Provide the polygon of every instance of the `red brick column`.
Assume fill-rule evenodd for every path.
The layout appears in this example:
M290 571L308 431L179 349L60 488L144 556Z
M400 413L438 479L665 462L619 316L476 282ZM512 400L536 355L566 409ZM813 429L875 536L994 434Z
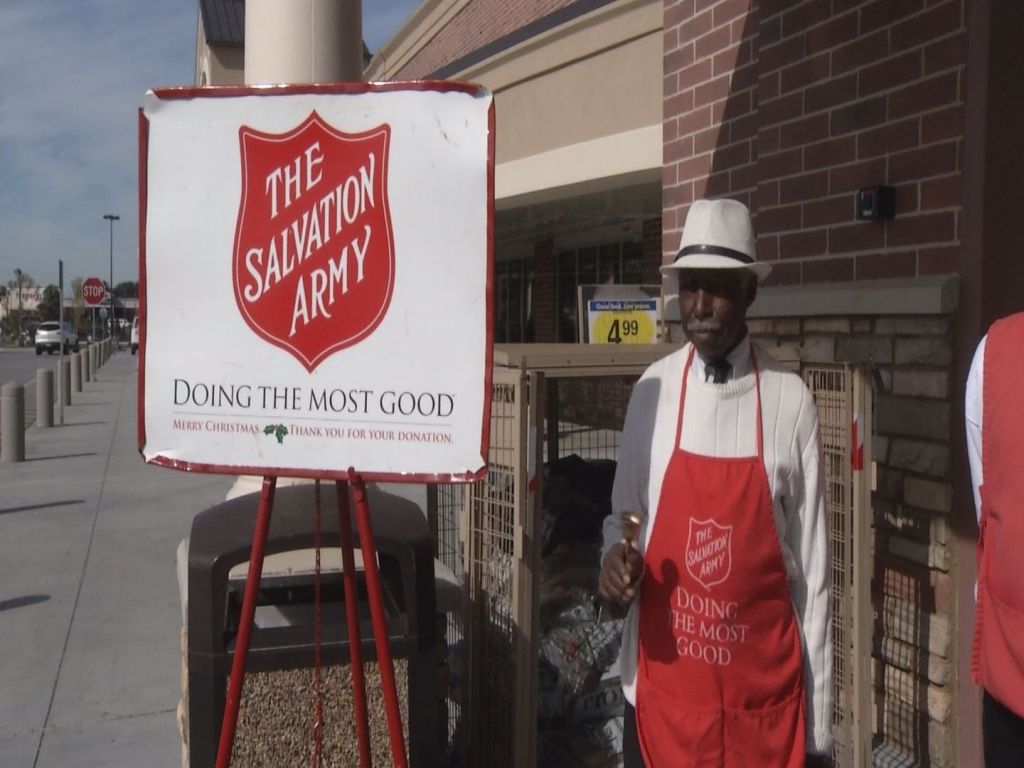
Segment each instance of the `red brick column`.
M659 269L662 264L662 225L660 218L644 219L642 226L642 280L644 284L660 284L662 278Z
M534 275L532 291L532 309L534 324L534 342L539 343L552 343L557 341L556 330L557 298L557 262L553 242L550 238L535 242L532 264Z

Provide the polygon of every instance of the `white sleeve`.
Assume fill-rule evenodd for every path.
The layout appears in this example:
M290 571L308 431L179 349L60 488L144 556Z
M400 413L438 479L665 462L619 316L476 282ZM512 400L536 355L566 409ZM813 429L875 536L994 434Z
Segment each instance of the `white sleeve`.
M645 522L648 518L648 487L651 435L647 422L653 419L652 411L657 403L650 403L642 378L631 395L624 424L611 498L612 513L605 519L603 526L603 542L602 557L613 545L622 541L621 512L627 510L640 512ZM644 433L648 442L646 450L642 449ZM643 535L639 542L642 549Z
M977 516L980 521L981 507L980 489L983 482L982 447L984 355L987 336L982 338L976 350L971 366L965 389L965 420L967 443L967 449Z
M810 403L802 408L800 419L810 419L812 423L809 435L802 424L798 431L806 435L799 463L803 477L794 479L796 497L784 500L787 523L787 541L799 564L801 577L791 588L804 642L804 669L807 703L807 749L809 753L824 754L831 750L832 738L831 730L834 698L831 572L824 461L817 411L809 392L805 395Z

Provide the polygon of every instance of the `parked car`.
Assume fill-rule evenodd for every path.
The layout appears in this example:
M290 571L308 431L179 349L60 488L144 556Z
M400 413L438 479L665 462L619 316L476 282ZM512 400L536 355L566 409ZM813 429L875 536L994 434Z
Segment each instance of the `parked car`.
M131 329L130 342L132 355L136 355L139 345L139 317L137 314L133 319Z
M60 322L42 322L35 331L35 346L36 354L40 355L45 351L49 354L59 351L62 347L66 355L71 350L79 352L79 339L77 334L69 323L64 323L62 328Z

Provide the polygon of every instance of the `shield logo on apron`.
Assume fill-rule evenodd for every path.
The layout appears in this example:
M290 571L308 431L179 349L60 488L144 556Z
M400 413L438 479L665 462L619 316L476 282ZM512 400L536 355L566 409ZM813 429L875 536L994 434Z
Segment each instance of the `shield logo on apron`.
M391 129L388 123L355 135L338 131L313 111L303 123L289 131L273 135L243 125L239 130L242 185L233 252L234 296L243 319L258 336L292 354L311 373L327 356L360 342L376 329L388 311L395 283L395 255L387 182Z
M685 555L686 567L690 575L707 590L725 581L731 572L732 562L731 546L733 530L733 525L721 525L712 520L698 520L691 518L689 522L689 532Z

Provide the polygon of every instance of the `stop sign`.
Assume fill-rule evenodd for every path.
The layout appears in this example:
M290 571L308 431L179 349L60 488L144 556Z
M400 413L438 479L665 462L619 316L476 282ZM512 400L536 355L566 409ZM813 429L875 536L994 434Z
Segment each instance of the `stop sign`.
M83 299L87 305L94 306L101 304L104 300L106 296L106 291L103 282L99 278L91 277L83 281L82 290Z

